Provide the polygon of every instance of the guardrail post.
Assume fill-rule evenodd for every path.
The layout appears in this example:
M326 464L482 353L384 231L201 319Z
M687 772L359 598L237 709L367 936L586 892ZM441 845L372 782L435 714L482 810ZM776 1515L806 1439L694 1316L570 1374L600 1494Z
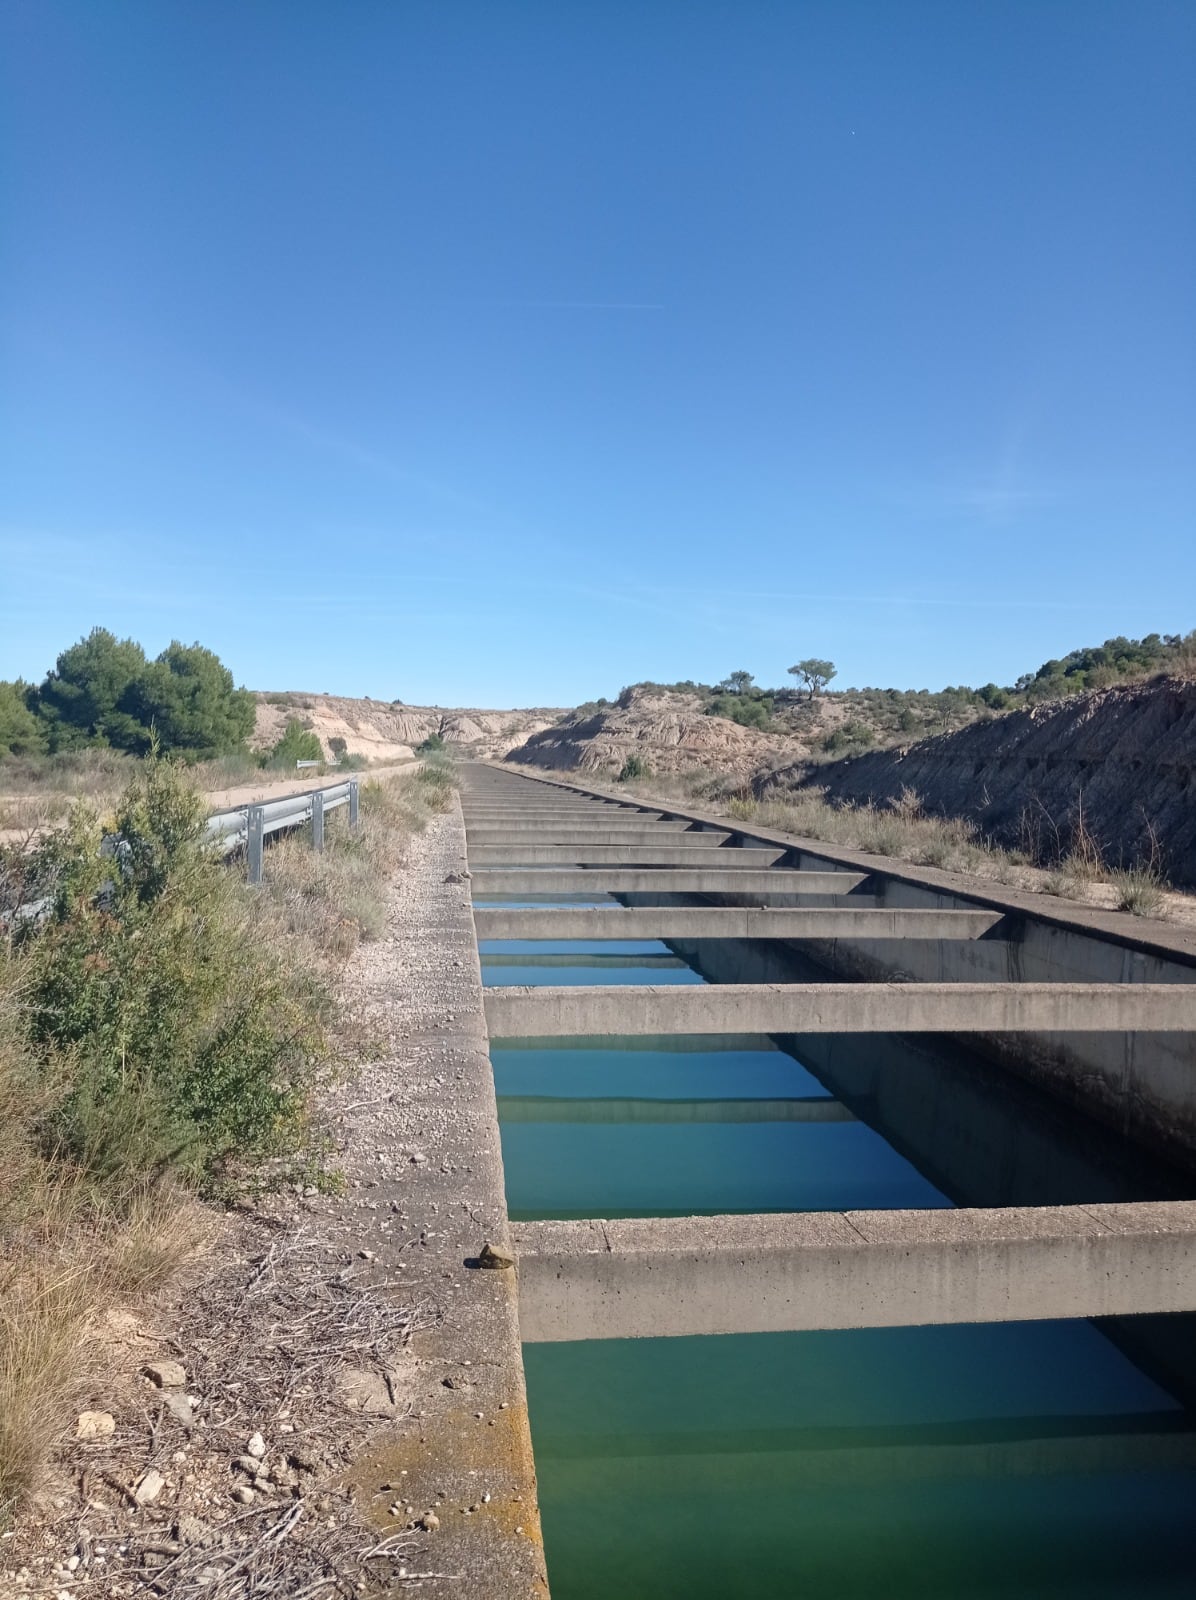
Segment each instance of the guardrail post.
M247 882L254 886L261 884L263 871L264 815L260 806L250 806L247 811Z
M351 831L357 831L359 824L359 780L355 777L349 779L349 826Z
M322 791L317 791L312 796L312 847L314 851L321 852L324 847L324 796Z

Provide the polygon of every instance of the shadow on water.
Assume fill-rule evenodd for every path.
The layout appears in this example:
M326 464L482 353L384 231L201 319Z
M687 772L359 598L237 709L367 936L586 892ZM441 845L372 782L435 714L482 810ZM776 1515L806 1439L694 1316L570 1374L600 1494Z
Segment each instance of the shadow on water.
M662 1600L721 1600L725 1596L802 1596L806 1600L924 1599L1153 1600L1190 1595L1196 1536L1192 1512L1196 1440L1185 1412L1086 1324L1048 1323L526 1346L525 1359L553 1600L603 1600L618 1593Z

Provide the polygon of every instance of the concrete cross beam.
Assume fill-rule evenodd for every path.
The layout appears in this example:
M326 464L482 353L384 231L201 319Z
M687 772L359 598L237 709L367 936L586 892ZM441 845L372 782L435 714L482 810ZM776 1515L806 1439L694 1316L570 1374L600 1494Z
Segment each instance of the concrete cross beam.
M478 907L475 911L475 925L480 939L548 940L749 939L765 940L890 939L975 939L995 930L1003 920L1000 912L983 910L722 907L584 908L511 909Z
M651 847L654 851L664 843L670 850L677 846L710 850L723 845L730 836L726 833L704 832L687 832L664 825L651 829L627 827L621 824L613 827L597 824L580 827L574 824L559 825L546 822L536 827L514 829L502 828L470 829L467 834L469 851L501 849L511 856L521 854L528 846L581 847L588 851L591 847Z
M808 894L837 895L850 893L866 881L864 873L770 869L758 872L710 867L699 870L661 869L585 869L549 871L517 868L473 870L472 887L475 894L513 896L540 893L583 893L604 894L663 893L671 894L744 893L795 896Z
M757 1032L768 1034L859 1033L1196 1032L1196 984L970 983L731 984L669 987L657 986L497 987L485 991L486 1020L490 1038L551 1036L705 1034Z
M514 1224L511 1231L518 1262L520 1333L527 1342L1098 1317L1196 1311L1196 1201L1059 1207L806 1213Z
M513 843L501 846L487 845L471 846L468 855L472 866L497 866L505 864L550 866L588 863L610 866L695 866L708 864L731 870L757 870L781 860L788 852L780 848L716 848L688 843L689 835L662 835L659 843L634 845L617 844L609 845L576 844L567 846Z

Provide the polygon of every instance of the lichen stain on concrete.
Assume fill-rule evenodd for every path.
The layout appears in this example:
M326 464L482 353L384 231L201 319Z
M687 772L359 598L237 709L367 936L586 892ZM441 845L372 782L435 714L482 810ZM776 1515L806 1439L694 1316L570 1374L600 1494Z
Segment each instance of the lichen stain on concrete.
M435 1512L440 1526L407 1563L476 1577L476 1587L453 1592L488 1593L479 1564L488 1564L500 1552L528 1562L528 1595L544 1598L548 1591L526 1406L520 1402L479 1419L473 1411L456 1406L440 1414L410 1419L405 1428L380 1437L354 1463L345 1482L361 1514L384 1535L414 1529L427 1511Z

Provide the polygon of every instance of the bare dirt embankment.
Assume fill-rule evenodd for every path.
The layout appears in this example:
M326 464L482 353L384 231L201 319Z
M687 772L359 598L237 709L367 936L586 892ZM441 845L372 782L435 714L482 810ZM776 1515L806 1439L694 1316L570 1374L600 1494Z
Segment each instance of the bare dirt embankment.
M491 710L409 706L399 701L388 702L295 691L281 692L256 692L256 725L250 744L256 750L268 750L281 737L288 722L296 720L318 737L326 753L335 754L342 740L344 751L377 762L409 759L415 747L431 735L439 734L447 745L467 754L499 759L562 714L556 709Z
M655 774L705 772L745 781L758 772L808 757L817 741L842 716L837 707L823 700L811 707L800 731L763 732L703 711L700 695L645 689L626 691L625 702L593 713L575 712L535 731L505 757L510 761L525 765L598 774L617 774L631 755L639 756Z
M774 799L803 788L822 788L832 803L887 805L900 800L904 791L915 790L925 814L968 818L990 839L1042 861L1057 860L1076 847L1082 829L1112 866L1155 860L1175 885L1196 886L1196 683L1173 677L1082 694L1061 703L1014 712L902 749L881 751L813 768L801 761L757 778L757 792Z

